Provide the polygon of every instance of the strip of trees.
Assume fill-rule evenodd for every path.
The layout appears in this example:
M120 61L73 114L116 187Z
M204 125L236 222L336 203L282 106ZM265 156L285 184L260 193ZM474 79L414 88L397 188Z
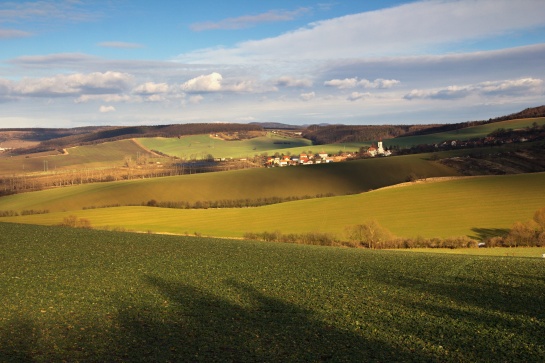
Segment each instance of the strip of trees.
M243 238L248 239L278 242L306 244L377 249L428 248L447 248L451 249L460 248L495 247L545 247L545 206L534 213L533 220L525 222L516 222L506 235L491 237L482 242L467 236L463 236L444 238L426 238L422 237L410 238L403 238L397 237L387 229L380 225L377 221L373 220L361 224L346 227L344 238L340 238L332 234L311 232L304 234L283 234L279 231L256 233L246 233Z

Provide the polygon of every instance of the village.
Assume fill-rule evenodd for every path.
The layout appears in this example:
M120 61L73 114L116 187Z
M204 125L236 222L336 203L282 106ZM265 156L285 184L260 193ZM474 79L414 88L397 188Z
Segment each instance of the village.
M301 153L298 155L278 155L266 158L265 167L283 167L287 166L310 165L335 162L341 162L356 158L366 157L387 156L391 156L391 151L384 148L382 141L379 141L376 147L373 145L362 153L363 149L358 152L344 152L334 155L322 152L316 154L308 153Z

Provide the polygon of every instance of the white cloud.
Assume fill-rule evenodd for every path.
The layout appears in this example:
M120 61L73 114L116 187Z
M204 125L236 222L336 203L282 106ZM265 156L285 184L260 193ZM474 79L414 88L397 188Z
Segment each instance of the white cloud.
M377 79L373 81L372 82L366 79L363 79L358 82L358 86L360 86L364 88L372 88L385 89L390 88L400 83L400 81L392 79L391 80L383 79Z
M206 75L202 75L187 81L181 85L181 90L188 92L211 92L220 91L222 87L221 83L223 78L222 75L216 72Z
M336 79L325 81L323 85L330 87L335 87L339 89L349 89L358 87L367 88L383 89L390 88L400 83L400 81L396 80L378 79L371 81L364 79L359 80L356 76L355 78Z
M165 83L145 82L147 83L141 84L134 89L133 92L134 93L141 95L151 95L163 93L167 93L169 90L169 84Z
M523 79L488 82L484 82L478 85L481 93L488 95L517 95L531 93L543 93L543 84L545 82L541 79L531 78L521 78Z
M357 84L357 78L346 78L344 79L335 79L324 82L324 85L330 87L335 87L339 89L344 89L355 88Z
M102 105L101 107L100 105L99 112L102 113L107 113L114 112L116 111L115 107L110 105L111 106L106 106Z
M233 18L229 18L216 22L205 22L195 23L190 26L191 29L195 31L216 30L230 30L248 28L256 25L262 23L286 21L292 20L311 10L308 8L300 8L292 11L284 10L271 10L264 13L253 15L247 15Z
M83 74L57 75L52 77L40 78L27 78L23 79L14 85L13 90L14 94L38 97L55 97L72 96L86 94L100 94L119 93L124 91L129 88L132 81L132 76L126 73L114 72L93 72L95 73Z
M356 92L352 92L347 98L347 100L352 101L363 100L361 99L367 98L371 96L371 94L367 92L365 93Z
M215 48L203 49L181 55L179 60L194 63L217 63L219 58L224 63L236 63L263 62L271 59L294 60L345 58L354 58L376 56L392 56L434 53L436 47L456 46L464 41L485 39L515 32L525 29L533 29L545 26L542 2L533 0L431 0L414 2L396 7L350 15L312 23L306 27L271 38L243 42L232 48Z
M308 93L304 93L300 95L300 99L304 101L309 101L315 98L316 96L315 92L310 92Z
M539 94L543 93L543 80L534 78L520 78L522 79L495 81L490 81L482 82L477 84L460 86L456 85L449 86L441 89L434 89L428 90L414 89L403 97L408 100L421 99L432 99L447 100L464 98L472 95L489 96L516 96L532 94Z

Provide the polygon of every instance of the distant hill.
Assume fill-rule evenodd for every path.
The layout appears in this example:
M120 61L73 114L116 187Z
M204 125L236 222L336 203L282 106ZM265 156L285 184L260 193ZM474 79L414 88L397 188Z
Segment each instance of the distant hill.
M280 123L274 122L253 122L249 124L252 125L256 125L260 126L265 129L301 129L305 127L305 126Z
M545 105L541 106L531 108L527 108L520 112L505 116L492 119L488 120L494 122L510 120L514 119L531 118L545 117Z
M412 132L407 133L401 136L409 136L424 135L442 132L457 130L468 127L476 126L484 124L492 123L511 120L520 119L530 118L545 117L545 105L532 108L528 108L520 112L515 113L508 115L495 118L490 118L489 120L473 121L469 121L460 123L440 125Z
M302 136L310 140L317 145L353 142L364 142L373 140L397 138L406 136L425 135L441 132L456 130L489 123L524 118L545 117L545 105L532 108L528 108L520 112L492 119L479 121L469 121L455 124L403 125L352 125L326 124L302 126L273 122L253 122L248 124L220 123L179 124L148 126L113 126L85 127L69 129L54 129L40 128L22 129L18 128L0 129L0 142L12 138L41 142L37 146L17 151L23 154L54 150L61 150L67 147L100 143L138 137L177 137L185 135L193 135L213 133L242 133L267 129L301 130Z
M538 106L540 107L528 108L520 112L500 117L487 120L473 121L451 124L406 125L312 125L307 127L303 132L303 137L310 139L315 144L324 144L354 142L362 142L374 140L387 139L411 136L426 135L463 129L474 126L503 121L528 118L545 117L545 106Z
M203 123L196 124L179 124L152 126L106 127L98 128L90 128L85 132L65 132L64 129L36 129L36 133L43 133L42 138L46 138L40 144L31 149L20 150L20 153L32 153L59 149L63 149L68 147L95 144L111 141L115 141L139 137L178 137L186 135L193 135L213 133L228 133L236 132L241 133L253 131L260 131L264 128L258 125L243 124Z
M364 142L372 140L389 139L398 137L415 131L433 127L433 125L344 125L334 125L322 126L314 125L309 127L302 132L302 136L310 140L317 145L339 143L360 142Z

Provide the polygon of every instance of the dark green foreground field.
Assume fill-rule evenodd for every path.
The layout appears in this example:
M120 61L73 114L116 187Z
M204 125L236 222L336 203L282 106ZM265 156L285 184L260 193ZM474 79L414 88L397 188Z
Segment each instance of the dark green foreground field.
M383 361L439 361L443 362L510 361L537 362L545 358L545 296L544 259L533 258L465 256L336 248L226 240L124 233L0 223L0 361L94 361Z

